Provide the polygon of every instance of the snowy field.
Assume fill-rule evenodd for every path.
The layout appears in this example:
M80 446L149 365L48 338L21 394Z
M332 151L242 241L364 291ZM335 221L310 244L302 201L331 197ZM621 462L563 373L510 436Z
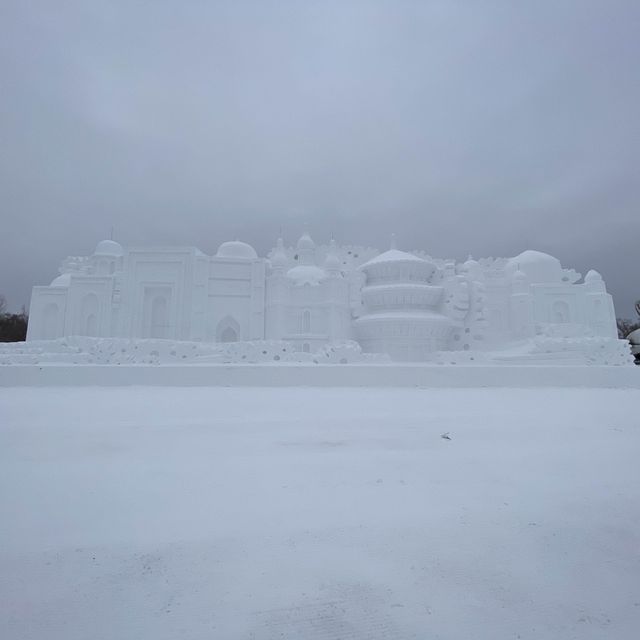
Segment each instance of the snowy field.
M557 639L630 640L640 637L640 390L466 390L251 388L83 388L0 389L0 639L5 640L233 640L237 639L346 640L437 639L448 640Z

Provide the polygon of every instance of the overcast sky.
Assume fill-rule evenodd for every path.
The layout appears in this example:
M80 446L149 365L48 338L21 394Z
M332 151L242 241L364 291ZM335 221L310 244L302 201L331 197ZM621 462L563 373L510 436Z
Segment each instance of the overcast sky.
M253 244L262 256L274 243L280 227L291 244L306 227L319 243L333 234L339 242L385 247L394 231L401 249L421 248L438 257L512 256L529 247L546 251L583 273L592 266L602 272L621 315L633 317L632 303L640 293L640 1L586 0L359 2L182 1L2 0L0 4L0 194L1 198L0 289L14 310L28 302L32 285L50 283L65 255L86 255L115 228L115 239L126 245L194 245L211 254L222 241L238 237Z

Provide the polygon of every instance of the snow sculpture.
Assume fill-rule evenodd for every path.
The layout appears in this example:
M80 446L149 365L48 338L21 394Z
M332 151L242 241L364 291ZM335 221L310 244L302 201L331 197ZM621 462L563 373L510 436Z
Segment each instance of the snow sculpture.
M289 340L302 352L314 352L325 344L349 338L350 328L349 283L342 273L336 245L332 242L323 260L323 266L319 266L320 258L315 243L306 232L297 242L296 249L291 259L287 258L282 239L279 240L271 261L271 275L267 277L265 334L267 338Z
M32 295L28 336L30 342L80 336L109 339L174 341L208 345L227 345L224 357L253 358L256 347L242 348L241 343L287 344L287 357L306 361L353 361L355 344L366 354L400 360L465 363L486 361L620 363L628 356L618 340L612 300L599 273L591 269L584 278L548 254L529 250L511 258L468 259L463 263L398 250L395 245L387 252L357 246L319 245L305 232L292 248L279 239L267 258L260 258L254 248L238 239L222 243L212 257L193 247L126 248L110 239L100 242L91 256L69 257L62 262L59 275L47 286L35 286Z
M437 269L433 263L408 253L397 250L393 242L391 249L363 264L360 268L366 275L366 281L361 294L367 312L354 322L355 335L365 352L386 353L394 360L426 360L433 352L447 347L453 324L440 310L444 290L442 286L432 284L432 278Z

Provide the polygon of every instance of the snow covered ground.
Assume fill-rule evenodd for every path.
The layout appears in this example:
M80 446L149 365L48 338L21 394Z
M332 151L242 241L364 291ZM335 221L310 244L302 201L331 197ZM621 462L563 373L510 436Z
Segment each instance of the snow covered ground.
M364 640L634 639L640 632L640 390L395 389L113 388L0 388L0 637L4 640L232 640L237 639Z

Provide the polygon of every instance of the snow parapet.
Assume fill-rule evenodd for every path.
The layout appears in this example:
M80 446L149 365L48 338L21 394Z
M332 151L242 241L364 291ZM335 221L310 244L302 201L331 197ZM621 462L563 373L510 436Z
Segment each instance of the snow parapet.
M249 341L225 343L209 343L153 339L98 338L72 336L54 340L21 342L0 344L0 365L23 364L97 364L108 365L219 364L276 364L281 363L342 364L372 362L386 362L389 358L363 353L357 342L347 341L326 345L313 354L297 351L292 343L279 340Z

